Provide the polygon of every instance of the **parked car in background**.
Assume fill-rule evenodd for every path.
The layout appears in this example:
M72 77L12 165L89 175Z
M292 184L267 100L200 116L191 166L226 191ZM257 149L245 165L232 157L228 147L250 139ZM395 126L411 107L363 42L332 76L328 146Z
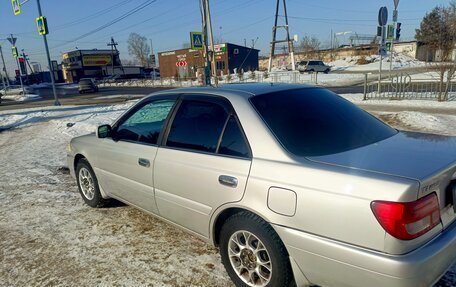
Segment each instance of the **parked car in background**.
M331 69L331 67L324 64L323 61L317 60L304 60L296 63L296 70L300 71L301 72L318 72L329 73Z
M78 86L78 90L80 94L84 93L91 92L95 93L99 91L98 87L94 79L90 78L81 78L78 83L79 87Z
M429 286L437 281L456 260L456 138L397 131L334 93L322 88L280 84L240 84L211 88L190 88L161 91L141 100L113 123L99 126L96 133L72 139L67 149L68 166L77 183L82 198L90 207L101 207L114 198L164 219L219 247L223 264L236 286L288 287L294 280L297 286L383 286L406 287Z

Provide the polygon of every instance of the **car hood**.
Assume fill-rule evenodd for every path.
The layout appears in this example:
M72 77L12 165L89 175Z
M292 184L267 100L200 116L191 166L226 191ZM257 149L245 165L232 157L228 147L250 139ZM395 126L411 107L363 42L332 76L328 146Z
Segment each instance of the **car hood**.
M409 178L421 181L453 165L456 165L456 137L441 136L429 134L406 132L400 132L395 135L379 142L355 149L340 153L322 156L308 157L309 160L317 162L376 172Z

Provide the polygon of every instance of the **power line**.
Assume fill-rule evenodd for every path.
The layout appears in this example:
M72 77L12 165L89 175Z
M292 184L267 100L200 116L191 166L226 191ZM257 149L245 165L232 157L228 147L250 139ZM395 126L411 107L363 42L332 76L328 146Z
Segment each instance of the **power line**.
M140 11L146 7L156 2L158 0L148 0L143 3L139 5L120 16L110 21L109 22L94 29L71 40L67 41L63 44L60 44L51 48L51 49L55 49L64 46L69 43L75 42L81 39L85 38L102 30L113 25L134 14Z

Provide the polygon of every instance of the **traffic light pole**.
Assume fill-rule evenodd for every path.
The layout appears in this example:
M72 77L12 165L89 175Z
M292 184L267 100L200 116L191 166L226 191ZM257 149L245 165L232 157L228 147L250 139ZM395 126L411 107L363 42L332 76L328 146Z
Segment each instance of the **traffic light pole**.
M24 96L25 94L25 90L23 85L22 76L22 72L20 68L18 57L20 55L18 55L14 57L16 57L16 59L17 67L19 71L19 78L21 87L23 94ZM14 39L13 34L10 34L11 38L13 42L10 43L14 46L15 44L15 37Z
M25 91L22 79L22 71L21 71L18 58L16 58L17 68L19 72L19 76L21 88L24 96L25 96Z
M55 100L54 105L56 106L60 106L60 102L59 102L56 90L54 77L54 73L50 57L49 49L46 35L43 35L48 64L49 66L51 81L53 92L54 98ZM43 17L42 12L40 4L40 0L37 0L37 5L38 9L39 17Z

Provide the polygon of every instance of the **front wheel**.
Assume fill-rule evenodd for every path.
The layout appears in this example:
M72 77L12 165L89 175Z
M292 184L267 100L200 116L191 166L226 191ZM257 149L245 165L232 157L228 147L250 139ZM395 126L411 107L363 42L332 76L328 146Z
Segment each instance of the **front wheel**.
M86 159L81 159L77 164L76 171L76 175L79 191L85 203L92 207L101 207L105 206L109 201L103 198L99 189L98 182L94 172L90 165Z
M220 236L220 251L223 263L230 277L237 287L255 286L266 287L287 287L291 285L293 278L291 268L286 249L279 237L272 227L266 222L257 216L247 212L241 212L230 217L225 223L222 228Z

